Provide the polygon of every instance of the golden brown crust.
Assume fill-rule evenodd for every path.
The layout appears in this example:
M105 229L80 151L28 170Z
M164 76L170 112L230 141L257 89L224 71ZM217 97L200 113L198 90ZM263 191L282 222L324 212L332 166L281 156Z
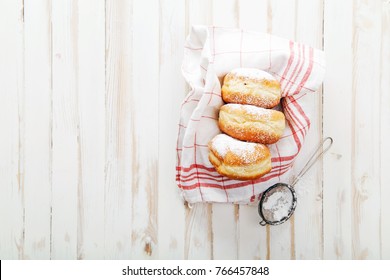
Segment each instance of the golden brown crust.
M255 143L249 143L237 140L225 134L219 134L209 142L209 160L220 174L228 177L232 179L243 180L248 180L260 178L266 174L271 170L271 155L267 146Z
M250 105L226 104L220 108L218 124L220 129L227 134L235 138L240 140L266 144L272 144L278 141L283 134L285 126L285 118L283 113L276 110L260 108Z
M225 76L222 88L222 97L225 102L228 103L249 104L265 108L272 108L279 104L281 96L281 91L279 82L269 74L263 71L256 69L239 68L232 71Z

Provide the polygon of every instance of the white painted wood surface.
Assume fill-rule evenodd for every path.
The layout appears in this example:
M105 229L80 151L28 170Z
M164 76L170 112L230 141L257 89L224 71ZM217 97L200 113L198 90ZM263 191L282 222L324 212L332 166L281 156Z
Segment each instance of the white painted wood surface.
M96 1L0 0L0 259L390 259L390 163L390 0L294 0L168 0L128 1L100 0ZM318 93L306 97L312 102L312 126L297 162L303 164L323 136L332 136L335 142L329 154L311 170L297 186L299 204L293 219L279 227L259 227L256 207L221 204L206 204L188 205L181 200L175 183L176 141L180 105L188 89L180 73L184 40L192 24L200 24L236 27L275 34L326 50L327 72L323 87Z

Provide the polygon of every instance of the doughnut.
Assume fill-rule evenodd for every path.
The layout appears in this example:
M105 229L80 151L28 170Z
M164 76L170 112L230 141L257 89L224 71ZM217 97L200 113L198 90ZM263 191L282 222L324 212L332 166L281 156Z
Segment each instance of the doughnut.
M241 180L251 180L259 178L271 171L271 155L268 147L262 144L245 142L233 138L225 134L219 134L212 139L209 143L209 160L218 173L232 179Z
M222 99L227 103L249 104L265 108L272 108L279 104L281 96L281 91L279 82L270 74L261 70L253 68L237 68L228 73L224 78L222 89Z
M221 131L235 138L240 140L266 144L272 144L278 141L283 134L285 126L285 117L283 113L279 111L270 109L266 109L250 105L232 104L226 104L220 108L218 124Z

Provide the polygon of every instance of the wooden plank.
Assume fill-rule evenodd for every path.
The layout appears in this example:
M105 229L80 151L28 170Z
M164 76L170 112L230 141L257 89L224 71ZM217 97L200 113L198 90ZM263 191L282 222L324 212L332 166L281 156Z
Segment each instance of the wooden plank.
M381 13L382 5L381 1L354 1L353 57L352 114L353 118L352 127L352 216L352 258L357 259L376 259L380 257L380 146L378 144L380 137L380 82L381 44L375 44L371 42L381 42Z
M132 24L133 10L131 1L111 1L106 1L106 96L105 101L106 107L105 111L106 119L105 156L106 160L105 167L104 217L104 247L106 259L128 259L132 257L132 194L131 187L136 181L138 174L137 164L133 146L136 132L132 132L136 121L133 116L134 112L132 81L133 81L132 48ZM147 208L147 204L142 207Z
M206 0L186 0L186 19L185 17L186 25L186 29L188 33L190 31L192 26L195 25L210 25L212 24L213 12L213 8L212 1Z
M381 45L381 70L380 68L381 86L380 109L381 113L380 120L381 120L380 135L381 150L380 153L381 159L380 166L381 182L380 180L381 188L380 192L381 194L381 226L380 224L381 232L381 259L390 259L390 209L390 205L389 201L390 195L390 174L388 171L390 167L389 165L390 161L390 147L388 144L390 140L390 109L388 105L390 104L390 81L388 78L390 75L390 2L385 0L382 4L382 22Z
M0 39L2 43L0 45L0 87L1 91L0 98L0 129L2 137L0 137L0 220L1 227L0 234L0 259L19 259L24 257L24 207L23 164L22 166L23 153L21 144L23 143L23 110L22 112L24 79L23 74L23 6L22 1L15 1L9 0L0 2Z
M77 45L78 32L77 1L52 1L52 85L53 89L52 102L52 182L52 231L51 258L56 259L77 259L77 244L78 190L80 182L80 153L79 130L78 93L78 58Z
M213 0L212 3L212 25L216 26L227 27L231 27L235 28L238 27L239 13L239 1L233 0Z
M320 159L296 186L298 194L298 205L295 213L294 224L293 241L295 249L295 258L300 259L319 259L323 258L322 201L322 161ZM297 42L303 43L322 50L323 22L323 0L301 0L297 3L295 19L296 23L295 28L295 38ZM311 126L302 149L293 166L293 174L298 174L302 168L322 139L322 88L315 93L309 94L303 97L308 104L307 113L311 121Z
M78 35L77 39L78 63L78 104L80 119L80 165L81 171L78 192L78 236L77 253L78 259L99 259L104 258L104 185L105 175L104 171L105 165L105 0L78 1Z
M238 230L239 209L239 205L214 203L212 206L212 227L213 259L238 259L238 246L239 234Z
M160 16L159 63L159 105L158 137L159 141L158 152L158 186L160 191L158 197L158 236L159 252L158 259L184 259L185 213L184 204L180 196L175 180L176 151L177 129L178 118L180 113L180 105L183 99L185 92L185 83L180 70L183 57L183 48L186 30L185 23L185 1L164 0L160 2L159 18ZM173 219L175 223L170 223Z
M351 217L353 209L351 207L351 163L352 123L351 119L352 111L352 52L351 48L352 42L353 0L343 1L332 0L324 2L324 48L326 55L326 74L324 82L323 107L323 135L334 137L334 143L328 155L324 157L323 174L323 215L324 259L352 259L351 234ZM346 120L341 129L340 122L342 118Z
M132 258L157 258L158 254L157 233L158 235L157 206L159 193L157 188L158 176L158 129L159 73L159 1L155 0L146 1L134 1L133 28L132 66L134 70L132 74L133 80L131 109L134 126L132 131L133 143L133 179L132 194L133 198L132 219Z
M44 0L32 2L24 2L25 49L25 78L24 121L25 125L24 140L24 169L25 225L25 240L24 257L28 259L50 259L51 247L51 154L51 131L52 127L51 116L51 62L52 58L51 45L51 16L50 1Z
M189 207L187 204L186 213L186 223L185 242L184 255L186 259L197 259L202 260L209 259L213 259L213 235L211 221L212 223L212 204L202 203L198 203Z
M270 259L270 252L269 241L270 233L268 227L262 227L259 225L260 219L258 215L256 205L241 205L235 207L235 211L238 218L237 222L238 254L239 259ZM255 0L240 0L238 8L238 24L240 28L261 32L266 32L268 25L268 19L267 15L268 11L268 0L263 0L259 1Z
M271 21L269 12L270 12L270 0L239 0L237 10L237 22L240 28L261 32L267 32Z
M263 15L267 17L267 31L272 34L278 36L286 38L294 41L296 34L296 8L297 6L296 1L291 1L277 0L275 1L268 1L267 10L267 15ZM280 24L281 21L285 24Z
M199 203L191 206L186 203L185 218L185 232L184 255L186 259L213 259L213 252L212 221L212 204ZM192 25L212 25L212 1L204 0L188 0L186 3L186 29L189 31ZM188 86L186 91L188 93Z

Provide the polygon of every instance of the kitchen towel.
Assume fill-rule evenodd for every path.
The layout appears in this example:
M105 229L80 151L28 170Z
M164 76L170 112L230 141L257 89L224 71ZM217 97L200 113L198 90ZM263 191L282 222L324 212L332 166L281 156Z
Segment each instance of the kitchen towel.
M256 201L261 193L270 186L281 181L287 181L286 173L291 167L302 146L306 135L310 127L309 102L305 102L305 96L316 92L322 83L325 71L325 59L322 51L300 43L268 34L230 28L199 26L193 26L185 44L185 49L182 70L183 76L191 88L181 106L177 147L176 182L182 193L184 199L190 203L205 202L246 203ZM230 179L217 173L208 159L208 143L213 137L221 132L218 127L218 117L219 109L224 103L221 97L221 84L225 75L232 70L239 67L256 68L269 72L281 83L282 97L279 108L284 112L286 119L286 128L282 137L277 143L268 146L272 156L272 168L271 172L256 180L241 181Z

